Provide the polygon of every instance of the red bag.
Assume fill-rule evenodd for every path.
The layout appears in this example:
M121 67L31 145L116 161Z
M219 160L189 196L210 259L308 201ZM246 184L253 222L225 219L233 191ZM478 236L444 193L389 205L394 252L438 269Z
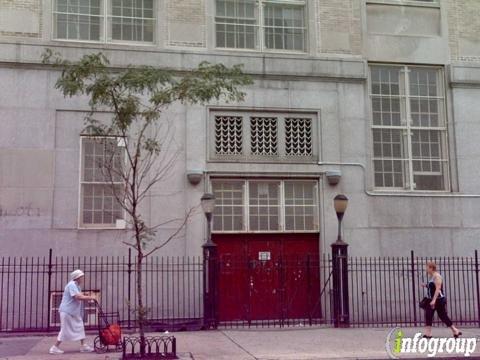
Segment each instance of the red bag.
M121 329L119 325L117 324L112 324L107 327L103 330L102 331L102 335L103 341L105 345L116 345L120 343L121 335Z

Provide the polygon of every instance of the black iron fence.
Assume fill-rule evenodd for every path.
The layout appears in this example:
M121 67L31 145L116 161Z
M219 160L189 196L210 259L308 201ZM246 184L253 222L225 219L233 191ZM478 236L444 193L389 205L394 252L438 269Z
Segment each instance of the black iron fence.
M334 305L338 295L334 287L333 263L330 256L323 256L316 260L292 258L237 262L234 267L223 258L206 261L201 257L149 257L144 264L144 297L148 312L149 325L152 330L201 329L205 326L204 308L211 309L206 328L215 325L230 327L259 326L303 326L318 325L331 326L335 324ZM354 327L379 326L418 326L423 324L424 313L417 305L426 293L421 285L428 281L424 266L427 260L435 260L444 279L444 290L448 300L448 310L454 322L461 325L480 326L480 293L478 252L469 257L452 257L430 258L418 257L412 252L408 257L349 257L347 262L348 278L348 304L347 324ZM0 257L0 332L33 331L57 331L59 326L58 309L64 287L72 270L79 267L86 273L84 290L95 293L104 310L119 313L122 325L131 328L135 327L136 280L134 274L135 259L131 254L123 257L54 257L51 251L48 257ZM216 281L215 300L205 305L204 282L207 273L211 287ZM86 304L84 313L87 327L95 328L97 320L95 307ZM277 284L269 290L265 286L270 284L273 278ZM275 302L279 305L274 311L272 306ZM230 274L234 283L228 284ZM244 295L239 296L241 287ZM246 264L243 269L238 264Z
M131 328L135 326L136 282L134 271L135 260L130 251L128 256L116 257L54 257L51 251L48 257L6 257L0 259L0 332L33 331L56 331L59 326L58 308L65 285L68 281L70 272L78 267L86 273L83 290L96 296L103 309L112 312L118 312L123 326ZM203 261L201 257L149 257L144 261L143 294L145 305L148 309L149 326L154 330L181 328L201 328L203 318ZM97 311L94 305L85 304L84 319L87 328L95 328L97 324Z
M348 266L350 302L350 325L355 326L418 326L424 324L424 311L419 308L418 303L426 294L426 289L421 286L429 281L425 269L427 261L431 260L435 261L444 280L444 292L447 298L447 309L453 321L458 324L472 326L480 326L480 298L479 267L478 250L470 257L417 257L412 250L409 257L350 258Z

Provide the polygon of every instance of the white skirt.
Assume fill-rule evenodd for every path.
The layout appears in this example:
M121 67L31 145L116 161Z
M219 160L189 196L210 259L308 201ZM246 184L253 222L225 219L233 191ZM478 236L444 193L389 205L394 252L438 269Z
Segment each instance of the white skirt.
M64 312L60 312L60 316L61 326L60 331L58 337L58 341L77 341L85 339L85 333L83 320L81 316L73 316L69 314Z

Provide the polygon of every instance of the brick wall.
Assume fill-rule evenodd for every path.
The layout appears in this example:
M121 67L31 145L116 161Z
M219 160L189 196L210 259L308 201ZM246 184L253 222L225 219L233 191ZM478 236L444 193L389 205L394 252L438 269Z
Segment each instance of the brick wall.
M449 44L452 60L469 61L480 61L480 0L448 0L446 10L447 10L449 34Z
M43 24L42 17L42 0L0 0L0 35L5 36L26 37L41 38Z
M361 2L359 0L316 0L317 13L318 43L318 53L335 53L360 55L362 50Z
M168 46L197 47L206 47L206 0L166 0L168 37L167 42Z

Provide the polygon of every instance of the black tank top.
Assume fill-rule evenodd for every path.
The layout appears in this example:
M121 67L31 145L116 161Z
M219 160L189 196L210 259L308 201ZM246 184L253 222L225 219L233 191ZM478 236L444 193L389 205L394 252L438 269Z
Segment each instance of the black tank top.
M434 281L434 277L433 277L429 279L428 284L428 298L432 299L436 289L436 286ZM442 283L440 291L440 296L439 294L438 298L444 298L443 285L443 280L442 278ZM438 277L439 275L441 279L441 277L439 274Z

